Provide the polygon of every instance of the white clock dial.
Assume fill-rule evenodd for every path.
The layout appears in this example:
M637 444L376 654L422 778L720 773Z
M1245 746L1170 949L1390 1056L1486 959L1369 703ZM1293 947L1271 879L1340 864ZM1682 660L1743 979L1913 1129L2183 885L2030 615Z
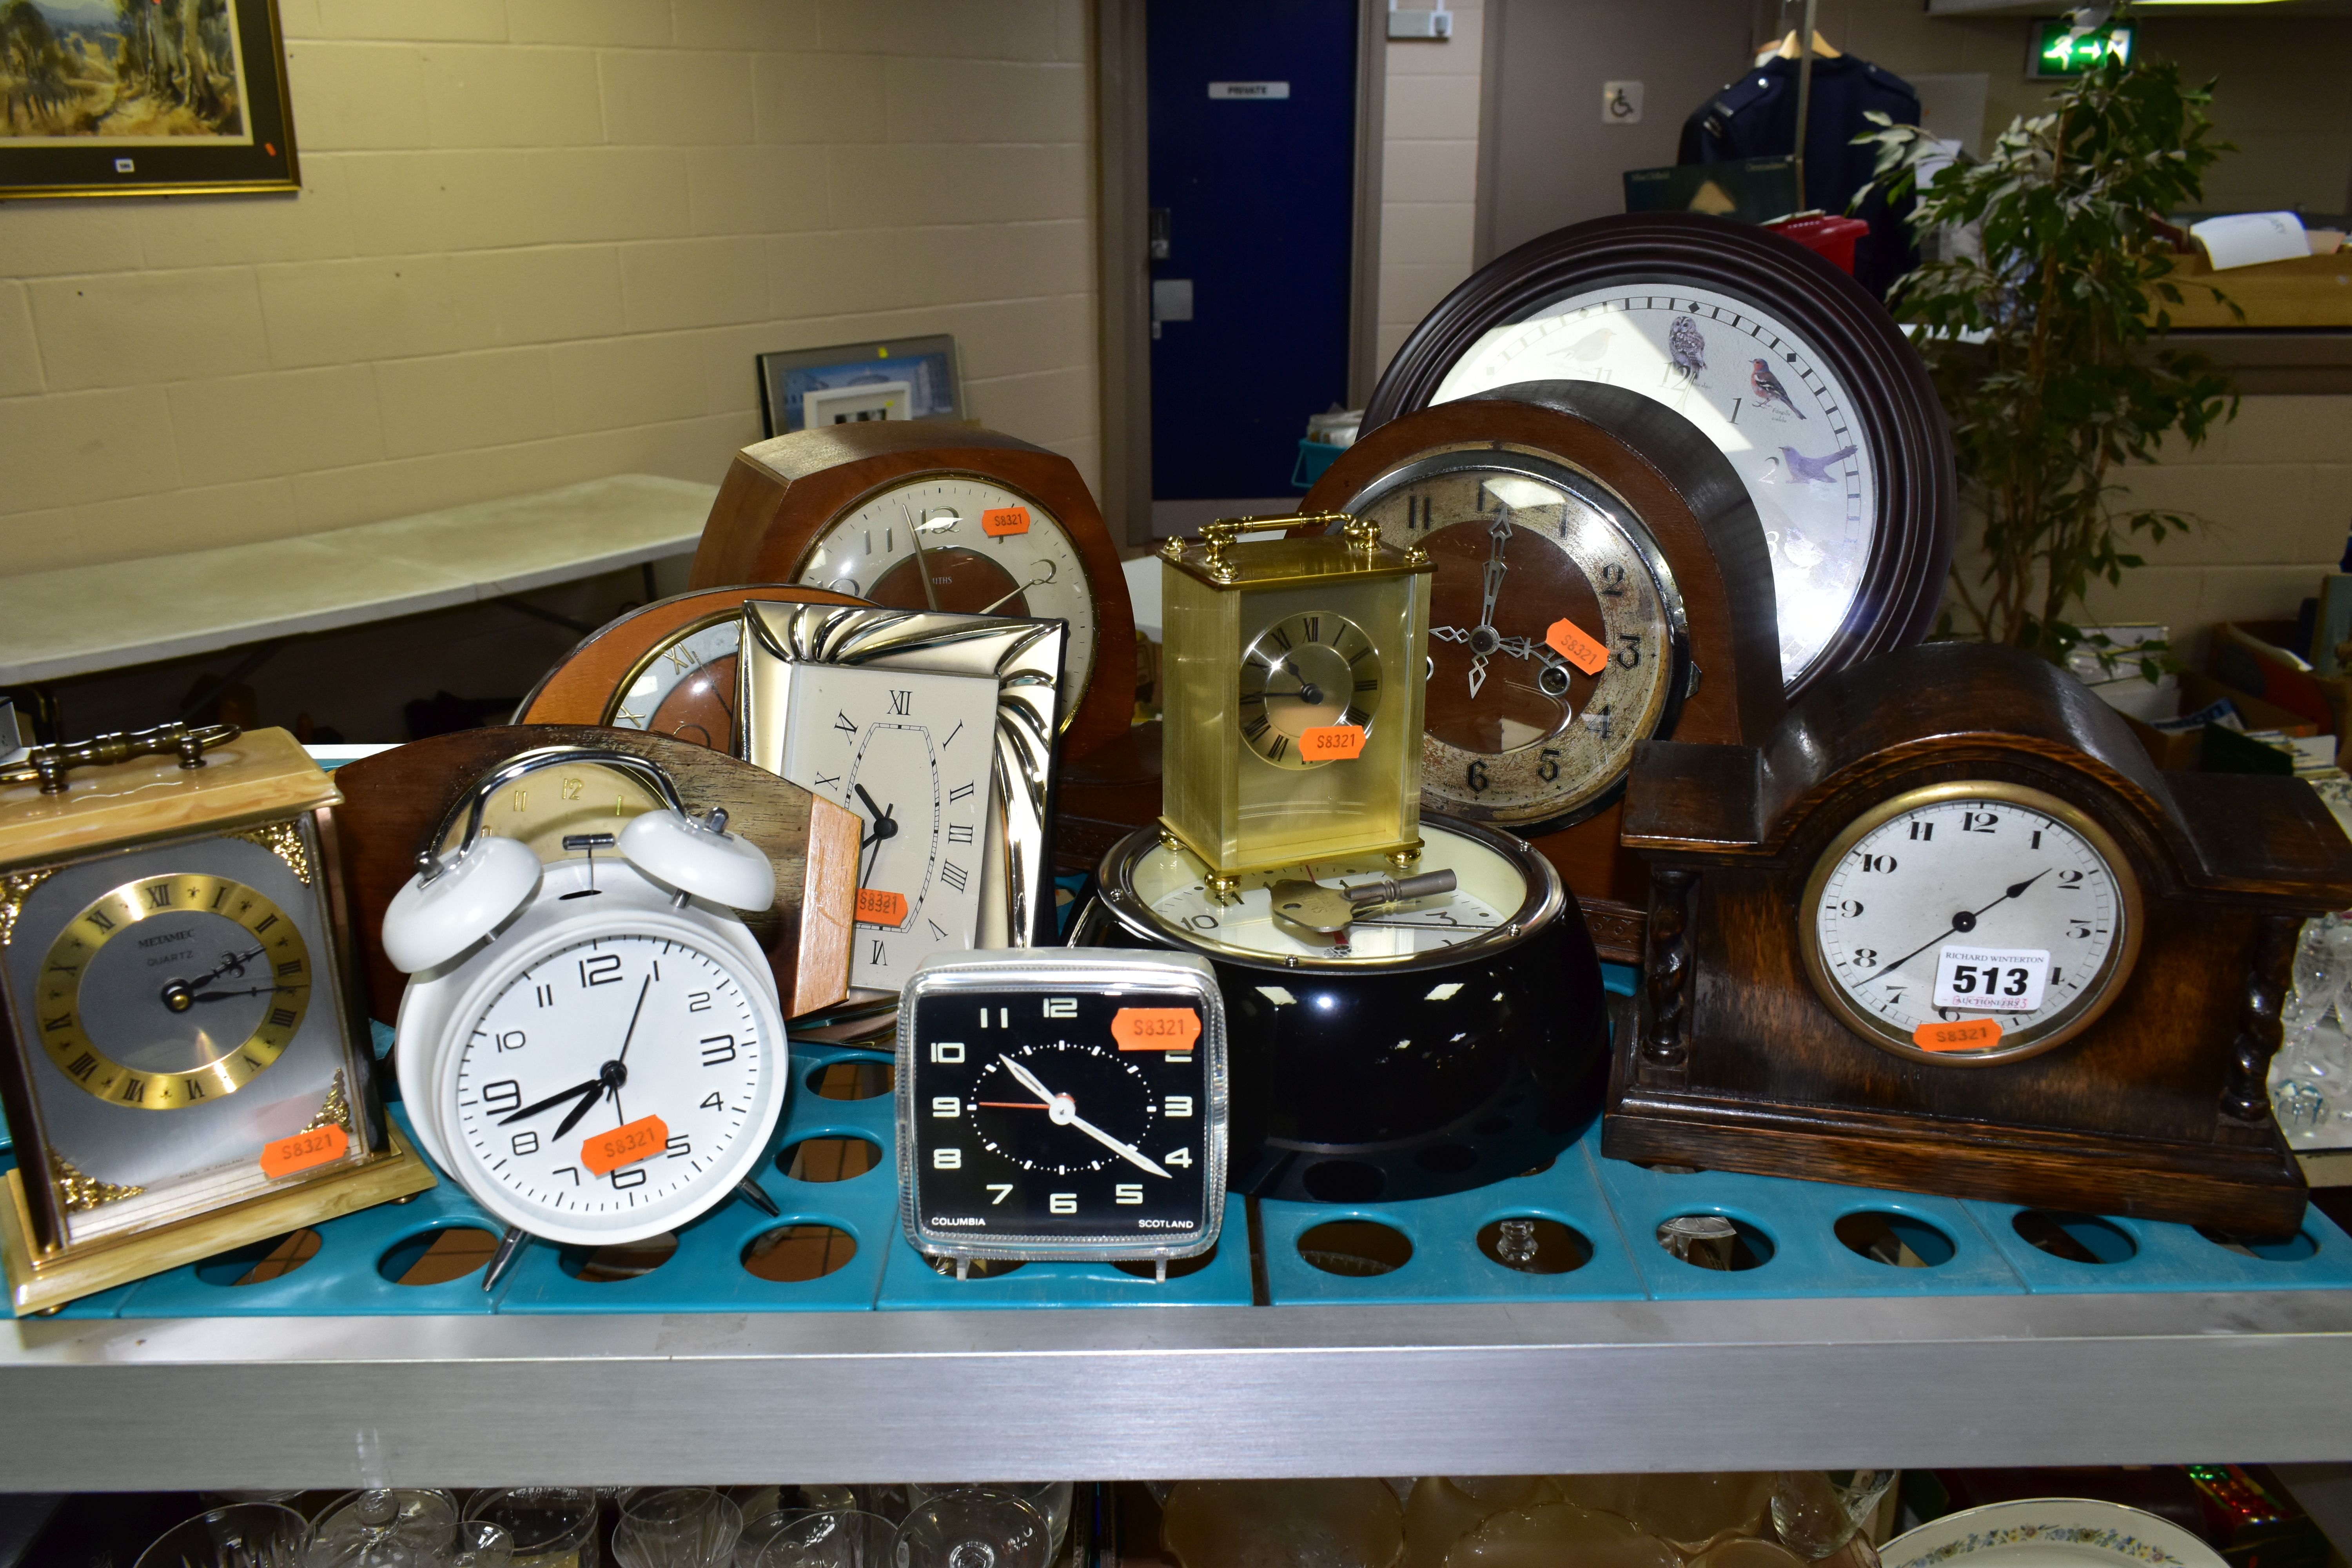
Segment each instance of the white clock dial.
M782 773L790 781L840 803L861 818L857 920L849 980L854 987L896 992L933 952L969 950L982 943L982 897L994 879L984 876L992 851L992 782L999 690L994 678L952 676L876 668L801 665L793 670Z
M2139 895L2128 864L2105 831L2057 798L2010 784L1956 784L1913 792L1864 816L1829 849L1813 873L1801 911L1816 985L1853 1026L1902 1053L1946 1062L2006 1058L2054 1046L2086 1026L2113 996L2113 982L2127 970L2138 941ZM1944 1026L1981 1025L1973 1034Z
M1058 719L1065 725L1087 686L1097 653L1093 590L1075 545L1058 518L1035 500L993 482L969 475L932 474L882 490L835 520L814 542L794 582L866 598L888 606L1064 620L1068 627Z
M721 1201L758 1159L782 1092L773 1016L737 957L695 942L683 929L590 937L557 945L508 975L458 1018L457 1044L444 1070L442 1128L465 1186L502 1219L551 1240L589 1242L653 1235Z
M740 633L740 614L731 614L678 637L651 656L616 699L606 721L615 727L654 731L724 751L730 743L730 735L711 721L730 714L736 699L735 672Z
M1534 317L1492 330L1449 370L1432 402L1445 402L1520 382L1560 379L1598 381L1633 390L1675 409L1712 438L1746 483L1771 547L1784 685L1801 679L1844 623L1853 605L1877 531L1878 480L1852 396L1813 350L1790 328L1743 301L1706 289L1652 283L1591 290L1553 301Z
M1142 855L1130 872L1135 892L1157 924L1196 945L1252 958L1309 956L1328 960L1380 960L1441 950L1496 930L1521 908L1528 895L1528 881L1507 859L1483 845L1423 820L1424 849L1414 874L1450 868L1458 879L1454 891L1380 908L1352 923L1335 938L1276 919L1270 892L1276 882L1304 877L1335 886L1356 886L1397 874L1381 855L1345 857L1240 877L1235 891L1223 897L1210 891L1199 861L1184 850L1162 844Z

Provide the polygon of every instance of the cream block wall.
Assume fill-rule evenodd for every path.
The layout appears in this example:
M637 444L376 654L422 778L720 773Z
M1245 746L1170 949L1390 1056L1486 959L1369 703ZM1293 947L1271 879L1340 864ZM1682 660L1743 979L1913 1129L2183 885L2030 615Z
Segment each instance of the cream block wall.
M1383 367L1419 321L1473 270L1485 12L1484 0L1454 0L1454 37L1449 41L1390 41L1386 48L1378 353Z
M633 470L717 482L734 449L760 437L753 355L761 351L942 331L957 335L971 416L1066 454L1095 481L1099 447L1088 8L1083 0L280 0L304 187L299 195L19 203L0 206L0 575L280 537Z

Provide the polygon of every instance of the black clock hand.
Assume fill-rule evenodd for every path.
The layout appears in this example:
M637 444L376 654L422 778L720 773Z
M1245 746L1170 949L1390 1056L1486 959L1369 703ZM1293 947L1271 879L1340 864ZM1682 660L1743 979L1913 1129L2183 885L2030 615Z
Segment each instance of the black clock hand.
M2046 867L2044 871L2009 886L2001 896L1978 910L1959 911L1944 931L1910 952L1885 966L1876 973L1866 978L1863 984L1880 979L1914 957L1942 942L1948 935L1972 929L1976 920L2002 902L2018 898L2037 880L2050 873Z
M877 804L861 783L853 786L855 792L865 804L875 822L877 837L887 837L896 834L897 827L890 810Z
M271 985L255 987L239 990L198 992L192 994L191 1001L196 1003L207 1003L239 996L245 996L300 989L290 985Z
M652 977L649 973L641 984L640 994L625 1033L624 1040L619 1054L612 1065L620 1068L624 1064L648 993Z
M173 1012L184 1012L198 997L194 994L196 989L233 971L242 975L244 964L263 954L265 948L257 947L243 954L226 954L220 963L207 973L193 980L172 979L166 982L160 992L161 1000Z
M499 1125L508 1125L533 1116L572 1099L591 1096L604 1087L600 1077L576 1085L533 1104L517 1110L501 1119ZM567 1131L571 1123L564 1124Z
M606 1075L600 1073L599 1079L586 1087L588 1090L555 1130L551 1141L562 1139L580 1122L593 1107L604 1098L603 1092L609 1087Z

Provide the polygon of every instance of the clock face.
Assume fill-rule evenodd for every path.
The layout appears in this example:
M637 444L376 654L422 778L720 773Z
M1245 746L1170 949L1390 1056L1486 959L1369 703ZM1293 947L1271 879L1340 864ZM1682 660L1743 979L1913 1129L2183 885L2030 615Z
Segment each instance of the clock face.
M1242 874L1231 894L1213 891L1198 859L1181 848L1156 843L1128 868L1129 880L1150 921L1185 947L1213 955L1280 962L1293 959L1368 963L1441 952L1502 928L1526 904L1530 891L1527 878L1510 860L1486 845L1423 820L1424 849L1413 873L1452 869L1457 879L1454 891L1376 908L1339 933L1324 933L1279 919L1273 889L1286 879L1312 879L1329 886L1356 886L1397 874L1381 855L1342 856L1281 869Z
M609 847L591 851L565 848L564 838L607 834L616 836L638 814L667 808L657 794L639 775L590 763L531 772L501 789L485 804L483 834L517 839L547 862L614 853ZM461 799L441 824L438 845L445 854L453 853L462 841L468 815Z
M1954 1065L2011 1059L2047 1049L2080 1032L2112 1002L2137 949L2141 904L2137 880L2114 840L2091 819L2053 795L2007 784L1958 784L1910 792L1864 816L1833 843L1813 872L1800 914L1815 984L1837 1011L1874 1043L1916 1058Z
M1619 499L1594 480L1534 455L1480 448L1428 455L1380 478L1347 508L1379 523L1385 542L1423 546L1434 560L1422 778L1424 803L1449 815L1519 828L1574 819L1613 799L1638 741L1665 732L1685 675L1681 603L1650 535Z
M854 987L897 992L926 956L980 945L990 840L992 775L999 692L996 679L859 667L795 666L782 776L847 807L862 819L856 928L849 980Z
M691 1216L732 1188L758 1158L782 1093L782 1039L742 959L662 926L659 934L605 934L557 944L508 975L458 1018L442 1072L441 1129L466 1187L508 1223L557 1240L593 1240L624 1231L647 1236Z
M623 687L604 721L616 727L652 731L722 751L731 748L736 696L736 671L740 632L740 612L732 612L684 632L654 651Z
M1222 1171L1222 1128L1213 1115L1219 1092L1202 1038L1202 999L1196 992L1075 984L1056 992L1028 985L999 991L963 989L918 996L913 1008L911 1080L902 1089L913 1130L912 1211L926 1230L976 1247L1016 1247L1022 1239L1132 1238L1135 1252L1180 1251L1213 1228L1213 1177ZM1131 1026L1138 1013L1152 1018L1149 1032ZM1171 1019L1190 1019L1190 1030L1169 1031Z
M1289 615L1263 629L1244 652L1240 673L1239 719L1245 742L1258 756L1285 768L1304 769L1323 765L1334 757L1316 757L1309 731L1339 726L1368 731L1380 704L1381 662L1377 648L1363 630L1349 618L1330 612L1310 611Z
M835 519L815 540L792 580L803 585L824 588L893 607L1061 619L1068 626L1058 721L1066 724L1091 676L1098 649L1093 589L1075 545L1061 521L1037 501L1002 485L971 475L929 474L878 491Z
M266 895L232 878L199 873L153 875L117 887L74 916L58 934L43 962L35 995L43 1047L70 1082L109 1104L155 1110L181 1110L235 1094L277 1061L299 1030L312 994L311 955L299 926Z
M1875 543L1880 487L1851 393L1800 333L1746 301L1710 289L1660 283L1622 285L1580 292L1549 302L1529 318L1491 331L1448 370L1432 402L1444 402L1519 382L1562 379L1600 381L1633 390L1675 409L1707 435L1738 471L1755 504L1771 551L1784 684L1800 681L1847 620Z

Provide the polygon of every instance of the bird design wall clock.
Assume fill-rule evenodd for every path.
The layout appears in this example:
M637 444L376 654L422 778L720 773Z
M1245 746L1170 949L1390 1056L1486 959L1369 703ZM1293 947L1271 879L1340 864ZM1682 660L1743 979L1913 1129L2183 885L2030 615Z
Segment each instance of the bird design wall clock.
M1804 248L1756 226L1694 215L1644 214L1599 219L1546 235L1488 264L1439 305L1398 352L1370 399L1361 428L1365 436L1403 413L1517 384L1561 379L1612 384L1668 405L1700 428L1740 475L1765 531L1777 601L1780 675L1791 698L1821 677L1874 654L1919 640L1932 626L1952 547L1956 485L1948 435L1926 371L1887 313L1847 276Z

